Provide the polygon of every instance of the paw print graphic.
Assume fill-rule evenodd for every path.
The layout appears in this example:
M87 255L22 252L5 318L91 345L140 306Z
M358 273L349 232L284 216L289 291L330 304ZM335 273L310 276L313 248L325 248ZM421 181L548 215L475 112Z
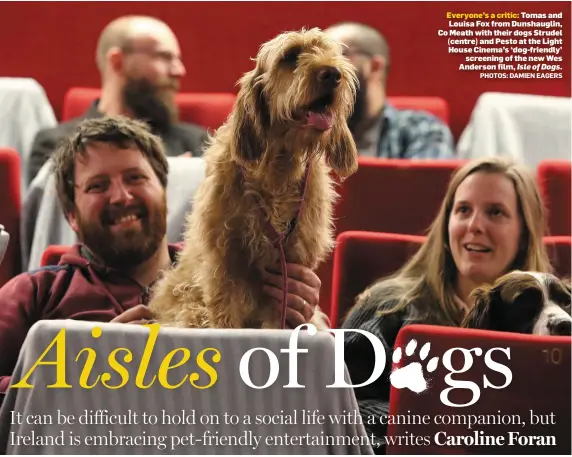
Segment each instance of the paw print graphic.
M390 375L390 383L397 389L407 388L416 393L420 393L426 390L428 386L426 376L423 369L422 364L428 357L430 349L430 343L428 342L419 350L419 359L421 362L412 362L404 366L393 371ZM405 349L405 355L411 357L415 352L417 348L417 340L411 340L407 345ZM425 373L431 373L436 369L438 364L438 357L433 357L426 364ZM398 363L402 357L402 348L398 347L394 351L392 359L394 363Z

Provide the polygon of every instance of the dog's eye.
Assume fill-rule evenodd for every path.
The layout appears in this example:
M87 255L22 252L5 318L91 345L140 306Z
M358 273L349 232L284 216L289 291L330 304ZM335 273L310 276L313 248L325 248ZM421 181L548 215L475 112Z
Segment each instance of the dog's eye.
M286 52L282 58L282 62L292 64L296 63L302 49L301 47L294 47Z
M571 298L570 292L567 289L560 281L556 280L550 280L548 283L549 298L555 303L563 307L570 306Z

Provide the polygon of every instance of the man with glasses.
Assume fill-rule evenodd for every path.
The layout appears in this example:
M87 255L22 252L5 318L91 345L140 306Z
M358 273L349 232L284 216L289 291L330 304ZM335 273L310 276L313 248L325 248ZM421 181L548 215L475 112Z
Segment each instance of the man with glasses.
M454 157L454 147L452 135L447 125L429 112L410 110L398 110L386 101L386 85L390 67L390 56L389 47L384 37L374 28L358 23L344 22L332 26L325 30L328 35L345 46L345 53L355 66L360 84L353 113L348 122L349 127L353 134L360 155L384 158L427 159L448 159Z
M204 129L196 125L179 123L175 95L179 90L181 78L185 76L186 72L177 38L167 24L155 18L143 16L125 16L117 19L108 24L99 37L96 52L96 62L101 75L101 97L93 103L84 116L59 125L55 128L44 130L38 133L33 144L28 172L28 182L32 181L40 169L51 156L60 140L70 134L83 119L105 116L122 115L146 121L154 133L162 138L168 156L187 155L200 156L207 135Z

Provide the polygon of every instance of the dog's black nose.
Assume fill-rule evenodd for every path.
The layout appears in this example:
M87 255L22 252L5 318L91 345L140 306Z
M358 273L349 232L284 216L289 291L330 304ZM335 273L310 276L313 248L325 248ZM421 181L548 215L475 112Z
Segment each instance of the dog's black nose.
M572 321L565 319L561 319L550 323L549 322L550 333L553 335L572 336Z
M319 70L317 74L317 78L320 83L327 84L335 87L339 85L341 81L341 73L339 69L335 67L329 66L325 66Z

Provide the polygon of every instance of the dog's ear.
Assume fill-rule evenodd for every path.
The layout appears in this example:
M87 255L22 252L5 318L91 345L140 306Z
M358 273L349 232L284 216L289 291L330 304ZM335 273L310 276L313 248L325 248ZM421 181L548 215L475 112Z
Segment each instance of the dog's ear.
M543 305L545 299L543 290L541 284L531 275L526 274L514 279L504 281L500 280L499 289L500 300L505 304L504 314L513 322L518 319L528 321L533 320Z
M260 70L254 69L243 76L240 81L240 88L233 112L233 127L231 143L231 152L233 159L244 166L250 163L255 162L261 158L266 148L266 140L262 130L268 125L268 109L265 102L261 84L258 80L260 74Z
M471 294L471 296L474 300L474 306L468 313L460 326L464 328L483 329L492 329L493 322L492 315L492 291L490 286L483 286L474 290Z
M326 156L326 160L328 164L337 174L343 180L356 172L358 168L358 156L356 144L346 122L342 122L340 126L334 128L331 137L331 141L328 152Z

